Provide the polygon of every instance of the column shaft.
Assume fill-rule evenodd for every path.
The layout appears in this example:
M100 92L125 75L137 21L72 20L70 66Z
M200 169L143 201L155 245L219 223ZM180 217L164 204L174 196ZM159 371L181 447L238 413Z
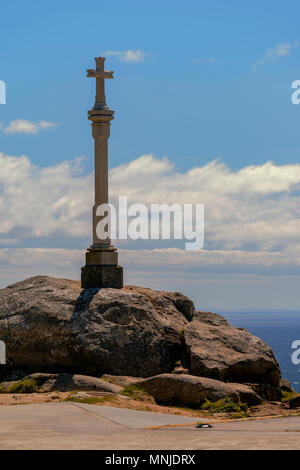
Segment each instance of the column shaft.
M101 204L108 203L108 139L104 137L95 138L95 204Z
M95 150L95 204L93 210L93 245L101 249L108 249L111 244L110 238L102 239L98 238L96 231L97 224L101 220L101 216L97 216L96 212L99 205L108 203L108 140L110 133L110 123L105 121L100 123L98 122L92 124L92 128L94 140Z

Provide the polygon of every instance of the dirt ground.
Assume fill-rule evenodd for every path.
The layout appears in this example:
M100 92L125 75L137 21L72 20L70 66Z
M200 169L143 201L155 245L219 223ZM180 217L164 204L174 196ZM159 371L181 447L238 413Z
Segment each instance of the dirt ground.
M162 406L155 403L152 397L147 398L135 399L118 395L113 395L96 392L80 392L76 395L69 392L51 392L47 393L11 394L0 393L0 406L39 403L68 401L69 400L85 403L91 403L100 406L102 405L137 410L184 416L220 419L232 419L241 418L240 414L232 413L212 413L208 411L170 406ZM249 408L246 417L255 418L260 418L270 416L283 416L300 414L300 410L291 410L287 404L279 402L265 402L260 405Z
M70 392L51 392L47 393L41 393L19 394L12 394L0 393L0 405L14 405L21 404L40 403L49 402L62 401L66 399L70 394Z

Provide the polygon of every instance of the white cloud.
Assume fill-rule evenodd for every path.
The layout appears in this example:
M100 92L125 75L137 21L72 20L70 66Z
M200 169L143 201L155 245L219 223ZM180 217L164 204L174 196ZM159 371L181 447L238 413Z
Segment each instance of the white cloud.
M210 249L263 250L285 249L287 245L298 243L300 224L300 165L278 165L268 162L260 166L249 166L233 172L221 162L213 161L203 166L196 167L184 173L176 172L168 160L158 160L150 155L145 155L127 165L120 166L111 171L111 196L116 198L118 193L127 194L131 202L158 203L164 202L169 203L205 203L205 247Z
M92 175L82 176L80 168L80 159L70 162L64 162L58 165L40 168L32 164L26 156L17 157L0 154L0 237L9 238L5 235L17 232L12 238L18 237L20 241L24 238L37 237L50 237L54 234L58 235L73 236L83 235L88 229L88 204L92 199Z
M299 47L300 43L300 42L297 41L292 44L288 42L279 44L274 48L269 48L261 60L258 61L253 67L253 69L257 69L260 65L261 66L267 62L273 62L280 58L284 57L290 54L292 48L295 47L293 48Z
M104 56L116 56L120 59L119 60L124 62L131 63L144 62L145 58L149 56L149 53L145 53L140 49L136 49L138 50L117 51L108 51L104 53Z
M5 127L1 126L4 130L5 133L10 134L22 133L25 134L37 134L41 130L45 130L57 127L57 124L53 122L41 121L37 122L33 122L23 119L17 119L12 121Z
M195 167L184 173L178 172L167 158L158 159L151 155L144 155L129 163L110 170L110 193L113 201L117 200L118 195L127 195L129 203L139 202L147 204L156 203L205 203L206 237L205 247L209 249L228 250L253 250L264 251L283 250L298 243L300 230L300 164L276 165L271 161L259 166L250 165L234 172L220 161L213 161L203 166ZM0 154L0 233L4 238L45 237L59 236L72 237L84 237L89 231L90 206L92 203L92 175L84 175L80 173L81 159L43 168L35 167L26 156L16 157Z
M203 203L205 207L205 227L206 237L205 248L210 250L279 251L298 245L300 229L300 164L275 165L272 161L259 166L250 165L234 172L220 161L213 161L203 166L197 166L184 173L178 172L167 158L158 159L151 155L144 155L128 164L118 166L110 171L110 193L112 201L116 201L119 195L127 195L129 203L139 202L147 204L156 203ZM43 168L34 166L26 156L17 157L0 154L0 237L16 239L48 237L50 242L52 237L83 237L90 233L90 208L93 199L92 188L93 175L82 175L81 170L81 159Z

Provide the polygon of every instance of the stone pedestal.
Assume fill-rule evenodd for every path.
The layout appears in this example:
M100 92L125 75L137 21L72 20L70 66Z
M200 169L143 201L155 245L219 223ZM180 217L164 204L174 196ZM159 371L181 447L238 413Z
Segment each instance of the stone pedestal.
M107 250L95 250L91 247L86 253L86 265L81 270L81 288L114 288L121 289L123 286L123 268L118 265L118 254L114 246Z
M86 289L93 288L112 288L121 289L123 286L123 268L118 265L114 266L110 265L101 265L85 265L81 270L81 287Z

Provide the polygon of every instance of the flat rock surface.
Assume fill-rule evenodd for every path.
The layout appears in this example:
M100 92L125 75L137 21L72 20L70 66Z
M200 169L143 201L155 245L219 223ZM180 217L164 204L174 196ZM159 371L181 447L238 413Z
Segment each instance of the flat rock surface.
M123 388L128 386L133 385L138 381L142 379L142 378L137 377L123 376L119 376L107 374L106 374L100 378L104 379L102 380L106 380L110 383L115 384Z
M1 385L0 393L4 393L9 392L11 386L20 386L25 382L23 381L34 383L38 388L38 392L44 392L59 391L63 392L68 391L81 391L79 390L88 391L95 391L115 393L119 393L124 387L119 386L98 378L75 374L65 373L58 374L40 373L34 373L24 377L21 381L2 382Z
M216 401L223 398L228 397L235 402L239 402L239 395L230 385L223 382L208 378L181 374L162 374L149 378L136 383L137 386L145 390L154 397L157 403L166 404L171 404L181 406L200 406L205 400Z
M177 422L173 422L174 416L170 417L152 416L156 413L150 413L147 419L147 413L142 413L139 418L135 412L125 409L125 414L121 414L120 409L102 407L91 405L87 407L68 403L41 404L10 406L0 406L0 449L102 449L106 450L137 449L179 449L186 450L245 449L258 450L269 449L273 450L280 449L300 449L299 433L300 429L300 417L296 417L240 422L213 423L213 429L196 429L194 423L186 427L187 422L183 422L181 417L176 418ZM162 423L179 425L171 428L145 429L148 424L161 427ZM197 421L192 418L191 423ZM129 425L137 428L133 430Z

